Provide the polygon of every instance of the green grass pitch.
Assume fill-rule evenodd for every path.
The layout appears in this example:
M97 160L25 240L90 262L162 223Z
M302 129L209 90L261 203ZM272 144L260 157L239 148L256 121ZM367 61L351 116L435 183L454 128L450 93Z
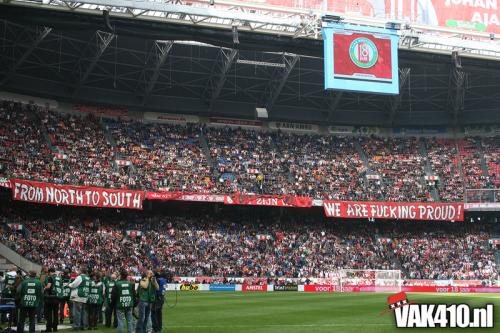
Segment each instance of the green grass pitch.
M196 332L211 333L273 333L277 332L296 333L353 332L360 333L383 332L420 332L427 330L438 332L476 332L481 331L500 332L500 294L434 294L408 293L409 300L419 303L445 303L449 304L466 303L472 306L482 306L487 303L495 304L494 329L443 329L439 328L427 329L399 329L395 327L394 315L390 313L381 316L380 313L387 308L386 301L388 293L309 293L287 292L257 293L225 292L179 292L177 306L172 309L164 306L164 333L192 333ZM175 299L174 293L167 293L168 303L172 304ZM105 329L101 332L109 333L116 330Z

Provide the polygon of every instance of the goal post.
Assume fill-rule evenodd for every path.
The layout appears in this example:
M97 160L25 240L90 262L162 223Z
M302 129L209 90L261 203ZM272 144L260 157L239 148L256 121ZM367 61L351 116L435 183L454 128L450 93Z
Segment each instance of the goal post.
M353 291L354 289L361 288L366 289L366 291L383 292L397 292L401 291L402 280L401 278L401 270L374 270L352 269L343 269L339 271L339 281L340 291L343 292Z

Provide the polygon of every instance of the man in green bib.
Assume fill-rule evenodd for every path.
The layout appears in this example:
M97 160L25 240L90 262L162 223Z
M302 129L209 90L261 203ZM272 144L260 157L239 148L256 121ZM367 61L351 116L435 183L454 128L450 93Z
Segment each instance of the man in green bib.
M63 292L63 296L60 301L60 306L59 310L60 312L59 323L63 323L64 322L65 314L65 306L68 305L69 312L70 318L70 323L72 323L71 314L71 309L70 296L71 290L68 285L71 281L70 273L69 269L65 269L64 272L61 277Z
M73 303L73 330L83 330L88 328L88 317L87 302L90 291L90 279L87 275L87 269L84 265L80 269L80 274L76 277L74 281L69 284L71 291L70 299Z
M88 299L89 311L89 329L96 330L100 312L101 312L104 299L104 284L100 281L101 277L99 272L92 273L92 280Z
M104 284L105 286L105 292L106 296L105 301L105 326L109 328L112 322L112 316L113 318L113 327L116 328L118 324L116 312L116 308L113 306L111 301L112 291L115 285L117 278L117 274L113 273L109 277Z
M138 307L139 317L137 323L136 329L136 333L146 333L147 324L150 318L152 306L155 300L156 292L159 288L159 286L153 273L150 269L146 274L141 280L139 284L138 290L139 302Z
M124 270L120 272L120 279L116 281L114 286L112 290L111 299L111 304L116 308L116 312L118 320L118 333L124 333L124 326L125 320L127 325L127 333L132 333L133 329L132 319L132 310L134 306L135 300L135 294L134 285L128 281L128 272Z
M59 299L63 297L62 285L60 277L56 276L54 267L48 270L48 275L45 280L44 284L45 284L44 290L46 329L44 332L58 332L58 317Z
M17 288L17 292L19 296L20 302L20 317L18 321L17 329L17 333L24 333L24 324L27 316L29 319L29 333L35 333L35 317L38 307L41 303L43 299L43 295L42 293L43 287L41 282L36 277L36 271L29 271L29 277L22 282Z

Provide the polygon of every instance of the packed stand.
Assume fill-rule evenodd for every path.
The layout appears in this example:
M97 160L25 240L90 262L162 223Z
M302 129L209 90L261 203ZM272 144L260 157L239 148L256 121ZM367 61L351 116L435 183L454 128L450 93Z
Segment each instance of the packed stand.
M353 141L345 137L340 137L313 135L296 135L284 132L275 132L255 131L225 127L223 128L209 128L204 131L209 143L212 157L216 161L221 178L223 191L234 192L269 194L290 194L325 199L349 200L374 199L380 198L381 193L374 193L369 190L370 185L365 178L365 170L361 160L353 146Z
M64 114L31 105L2 101L0 111L0 176L39 180L57 183L101 187L225 194L238 192L243 193L308 196L319 199L385 201L462 201L465 190L468 189L468 200L491 200L491 193L469 190L481 188L500 188L499 137L481 139L482 151L477 138L451 139L426 139L428 156L431 172L440 178L437 182L426 182L426 156L422 156L420 147L424 143L415 138L348 137L306 134L302 135L278 131L265 131L225 127L202 127L195 125L152 124L121 120L99 120L92 114ZM356 149L357 139L368 160L367 169ZM203 136L207 139L208 151L204 145Z
M496 136L494 137L482 138L482 144L485 161L488 169L488 174L494 189L500 189L500 136ZM500 195L495 199L500 202Z
M292 183L287 161L287 155L278 142L279 132L268 132L226 127L204 128L204 134L207 139L212 159L216 165L220 183L219 188L224 193L240 192L244 193L275 194L293 194L295 190Z
M459 160L456 147L456 141L451 139L439 139L433 138L426 141L428 157L434 174L439 177L437 184L437 188L440 200L446 202L457 202L463 200L463 184L460 172Z
M402 268L409 279L433 279L440 280L444 279L467 280L498 280L498 273L496 267L494 251L488 241L491 235L472 224L466 223L466 225L451 234L440 230L422 232L417 235L403 232L393 238L392 247L396 256L400 260Z
M370 183L365 179L366 171L360 158L354 147L352 139L345 137L324 136L316 135L296 135L284 133L278 133L277 143L292 178L294 194L309 196L322 199L347 200L378 200L382 194L370 192Z
M463 176L466 189L482 189L490 187L490 181L489 177L484 175L483 168L481 164L481 157L476 138L465 138L457 140L457 143L462 164Z
M0 239L28 259L61 269L84 265L99 270L119 269L123 264L137 274L148 267L168 268L177 276L269 277L287 277L291 278L322 277L341 269L403 269L403 278L454 279L498 279L494 250L488 243L491 227L486 223L423 223L401 221L369 223L363 222L325 222L324 218L311 216L258 217L239 211L212 213L208 209L189 213L181 213L175 216L158 213L143 214L127 213L83 216L70 211L63 216L29 215L13 213L3 214L3 222L24 224L25 232L13 232L5 225Z
M126 174L120 172L114 168L113 163L115 156L111 145L106 139L98 120L91 116L83 117L79 115L65 114L47 110L39 112L43 124L47 131L50 142L57 152L54 158L55 166L51 171L51 181L58 183L89 186L123 188L129 185Z
M42 134L39 126L37 126L35 111L39 108L34 105L28 105L15 102L4 101L0 101L0 176L12 176L25 179L49 180L54 169L51 151Z
M130 178L135 187L145 189L159 189L167 191L202 192L215 192L215 188L211 169L200 147L200 129L196 126L186 125L148 124L131 121L120 121L106 120L105 125L111 133L116 143L117 152L120 158L131 162L132 166L129 171Z
M359 140L363 149L368 156L370 168L379 174L385 184L383 191L386 201L432 201L433 199L423 182L424 176L424 160L419 151L419 140L415 138L380 138L372 136L373 137L360 137Z
M147 267L161 265L167 267L180 276L247 276L264 277L285 276L289 277L322 276L328 272L343 268L363 269L368 268L391 269L391 263L370 236L368 231L343 229L327 232L322 228L308 228L304 225L283 226L246 223L235 223L227 219L216 220L208 218L154 218L141 220L141 236L127 236L126 230L137 230L139 226L99 221L82 221L78 218L53 220L23 221L30 234L29 239L15 233L4 235L2 240L29 259L50 266L64 268L83 264L99 269L106 269L122 265L130 268L132 272L139 273Z

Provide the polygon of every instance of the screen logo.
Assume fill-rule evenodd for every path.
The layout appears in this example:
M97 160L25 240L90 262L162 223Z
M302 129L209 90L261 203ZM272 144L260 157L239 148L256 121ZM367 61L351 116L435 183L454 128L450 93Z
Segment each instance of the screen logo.
M361 37L354 39L350 45L349 51L350 57L353 63L357 66L361 68L366 69L373 67L377 63L378 59L378 50L375 44L368 38Z

